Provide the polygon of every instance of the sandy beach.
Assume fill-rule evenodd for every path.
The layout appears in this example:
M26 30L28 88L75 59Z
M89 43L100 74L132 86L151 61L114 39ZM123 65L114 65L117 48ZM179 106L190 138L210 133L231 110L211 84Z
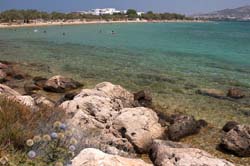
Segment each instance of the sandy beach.
M73 25L90 24L101 24L120 23L176 23L186 23L190 22L191 23L196 22L203 23L201 22L206 22L208 21L200 20L150 20L152 21L144 20L132 20L112 21L99 20L87 21L80 21L76 20L78 21L66 21L68 22L61 21L57 21L51 22L53 21L45 22L35 22L27 24L28 23L0 23L0 28L10 28L29 27L37 27L46 26L65 25Z

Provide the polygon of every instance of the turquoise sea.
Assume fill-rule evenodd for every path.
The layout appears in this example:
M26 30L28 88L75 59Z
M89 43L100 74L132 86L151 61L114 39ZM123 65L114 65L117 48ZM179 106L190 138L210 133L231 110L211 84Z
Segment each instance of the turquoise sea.
M197 118L201 118L207 121L214 127L219 128L224 125L227 121L232 120L250 124L250 100L247 96L244 100L236 101L223 100L203 96L196 94L196 90L200 88L212 88L224 90L233 87L239 87L246 93L250 95L250 22L208 22L206 23L149 23L103 24L40 27L11 29L0 29L0 60L6 60L10 61L34 64L34 69L28 69L29 74L34 75L49 76L60 74L72 77L84 83L86 87L92 87L99 82L106 81L121 85L132 91L143 89L150 89L153 93L155 104L167 113L182 112L193 115ZM208 144L201 145L199 142L211 138L204 136L205 138L200 140L196 140L199 145L206 149ZM39 31L34 32L35 29Z

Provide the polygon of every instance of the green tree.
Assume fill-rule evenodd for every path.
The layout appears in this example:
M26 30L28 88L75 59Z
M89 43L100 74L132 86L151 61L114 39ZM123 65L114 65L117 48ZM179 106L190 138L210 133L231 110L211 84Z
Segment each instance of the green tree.
M128 18L130 19L134 19L138 18L137 11L133 9L128 9L126 15L127 13Z

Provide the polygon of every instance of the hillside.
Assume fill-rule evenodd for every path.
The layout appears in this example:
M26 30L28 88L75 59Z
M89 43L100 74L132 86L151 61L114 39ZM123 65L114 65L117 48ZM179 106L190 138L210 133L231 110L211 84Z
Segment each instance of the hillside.
M196 15L193 17L197 18L216 19L223 20L227 19L225 20L250 20L250 5L246 6L245 6L232 9L226 9L209 13L205 14L202 14Z

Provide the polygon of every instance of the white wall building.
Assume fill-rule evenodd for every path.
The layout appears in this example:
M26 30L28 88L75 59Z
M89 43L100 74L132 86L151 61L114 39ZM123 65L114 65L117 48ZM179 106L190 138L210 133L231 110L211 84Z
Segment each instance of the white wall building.
M111 15L118 13L121 13L121 11L117 10L114 8L105 8L101 9L93 9L87 12L87 14L100 15L110 14Z
M103 15L107 14L111 15L119 13L124 14L128 13L127 12L127 10L123 10L119 11L121 10L117 10L114 8L105 8L101 9L97 8L98 9L93 9L89 11L78 11L78 13L83 14L90 14L100 16L98 15ZM143 12L137 12L137 15L140 16L145 13Z

